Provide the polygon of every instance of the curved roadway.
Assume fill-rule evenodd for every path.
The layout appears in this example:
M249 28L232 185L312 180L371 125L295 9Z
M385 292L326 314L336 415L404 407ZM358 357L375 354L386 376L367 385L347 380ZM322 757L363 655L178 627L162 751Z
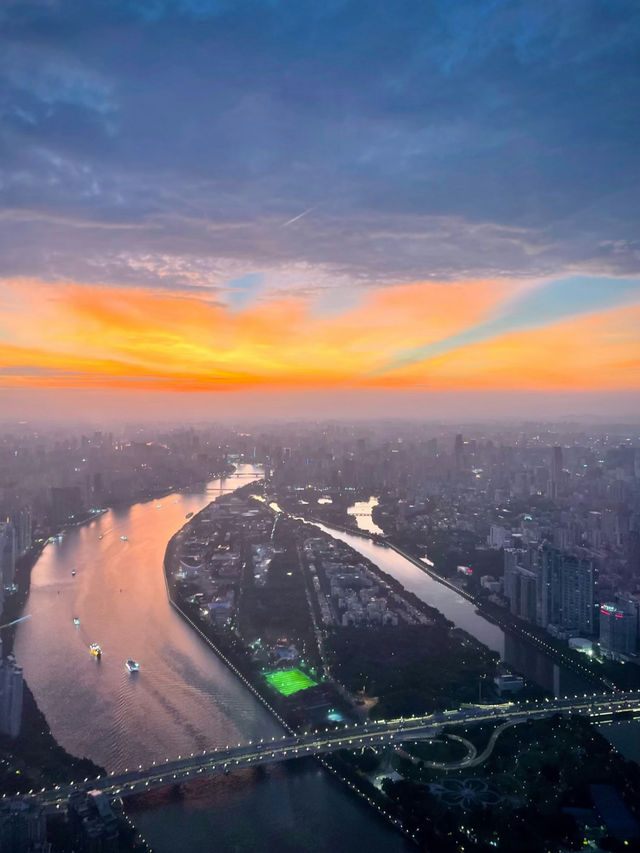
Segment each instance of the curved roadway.
M229 772L233 769L273 763L346 749L388 745L409 740L435 739L445 726L492 722L498 720L514 725L559 714L569 716L574 714L594 718L600 718L623 712L640 713L640 691L621 695L597 695L521 704L507 703L495 706L481 706L387 721L373 721L320 732L314 731L267 741L252 742L164 761L145 769L140 767L78 783L56 786L49 790L22 792L31 794L50 809L60 809L74 790L98 789L112 796L123 796L181 783L197 777ZM501 729L497 729L487 747L490 752ZM473 757L474 764L487 757L485 750L481 756Z

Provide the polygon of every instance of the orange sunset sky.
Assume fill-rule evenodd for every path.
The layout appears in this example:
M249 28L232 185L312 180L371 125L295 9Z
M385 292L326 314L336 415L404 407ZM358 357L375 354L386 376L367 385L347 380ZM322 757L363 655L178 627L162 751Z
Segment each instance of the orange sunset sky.
M632 282L608 294L604 305L571 306L560 311L552 295L564 287L569 299L581 283L523 282L484 279L453 282L426 282L363 288L344 310L321 311L314 296L265 292L238 310L226 303L223 289L213 298L206 292L179 292L62 282L53 285L39 280L9 279L0 283L3 337L0 348L5 393L16 398L39 389L94 390L206 394L263 390L291 392L359 389L384 400L390 392L535 392L626 392L631 395L640 389L640 293Z

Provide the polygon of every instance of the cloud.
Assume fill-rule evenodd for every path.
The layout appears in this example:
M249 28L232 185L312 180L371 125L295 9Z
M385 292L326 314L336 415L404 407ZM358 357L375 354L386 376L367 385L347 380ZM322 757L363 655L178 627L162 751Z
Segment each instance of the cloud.
M55 3L8 3L2 9L5 49L0 67L0 201L8 208L39 213L40 219L15 217L1 246L5 274L93 280L105 270L102 280L127 285L135 274L122 258L139 254L191 259L194 264L236 263L241 274L308 264L308 286L317 271L372 284L464 277L558 277L576 272L628 276L638 274L637 150L639 146L637 48L640 7L597 0L552 6L530 2L428 2L409 4L401 14L393 2L365 10L356 0L286 3L157 0L153 3L60 0ZM294 228L280 227L301 206L320 208ZM146 271L146 285L177 287L175 281ZM77 234L80 222L103 224Z

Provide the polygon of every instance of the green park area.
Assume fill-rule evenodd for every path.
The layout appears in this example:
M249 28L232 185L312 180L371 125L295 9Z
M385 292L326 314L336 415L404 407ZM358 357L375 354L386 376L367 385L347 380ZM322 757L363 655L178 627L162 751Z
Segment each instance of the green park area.
M288 696L300 691L317 685L316 683L304 673L298 669L279 670L264 675L268 683L284 696Z

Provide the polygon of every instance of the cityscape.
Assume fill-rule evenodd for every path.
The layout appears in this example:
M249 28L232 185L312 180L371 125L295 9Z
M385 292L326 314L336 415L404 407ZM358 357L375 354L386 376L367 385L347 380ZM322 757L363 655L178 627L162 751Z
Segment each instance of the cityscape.
M349 0L4 0L0 10L0 853L410 853L640 853L640 112L640 7L625 0L403 0L397 4Z
M202 843L191 821L194 810L229 850L235 842L255 847L252 830L241 833L233 816L220 817L217 800L269 820L261 789L269 786L317 830L334 814L326 796L347 797L345 834L367 832L377 849L513 849L525 828L531 849L632 849L639 843L640 589L640 439L633 427L543 423L451 426L392 420L373 422L282 423L251 426L131 427L87 432L19 425L2 434L2 574L3 586L2 741L2 838L8 849L195 849ZM316 842L302 833L295 847L311 850ZM275 850L280 828L267 843Z

